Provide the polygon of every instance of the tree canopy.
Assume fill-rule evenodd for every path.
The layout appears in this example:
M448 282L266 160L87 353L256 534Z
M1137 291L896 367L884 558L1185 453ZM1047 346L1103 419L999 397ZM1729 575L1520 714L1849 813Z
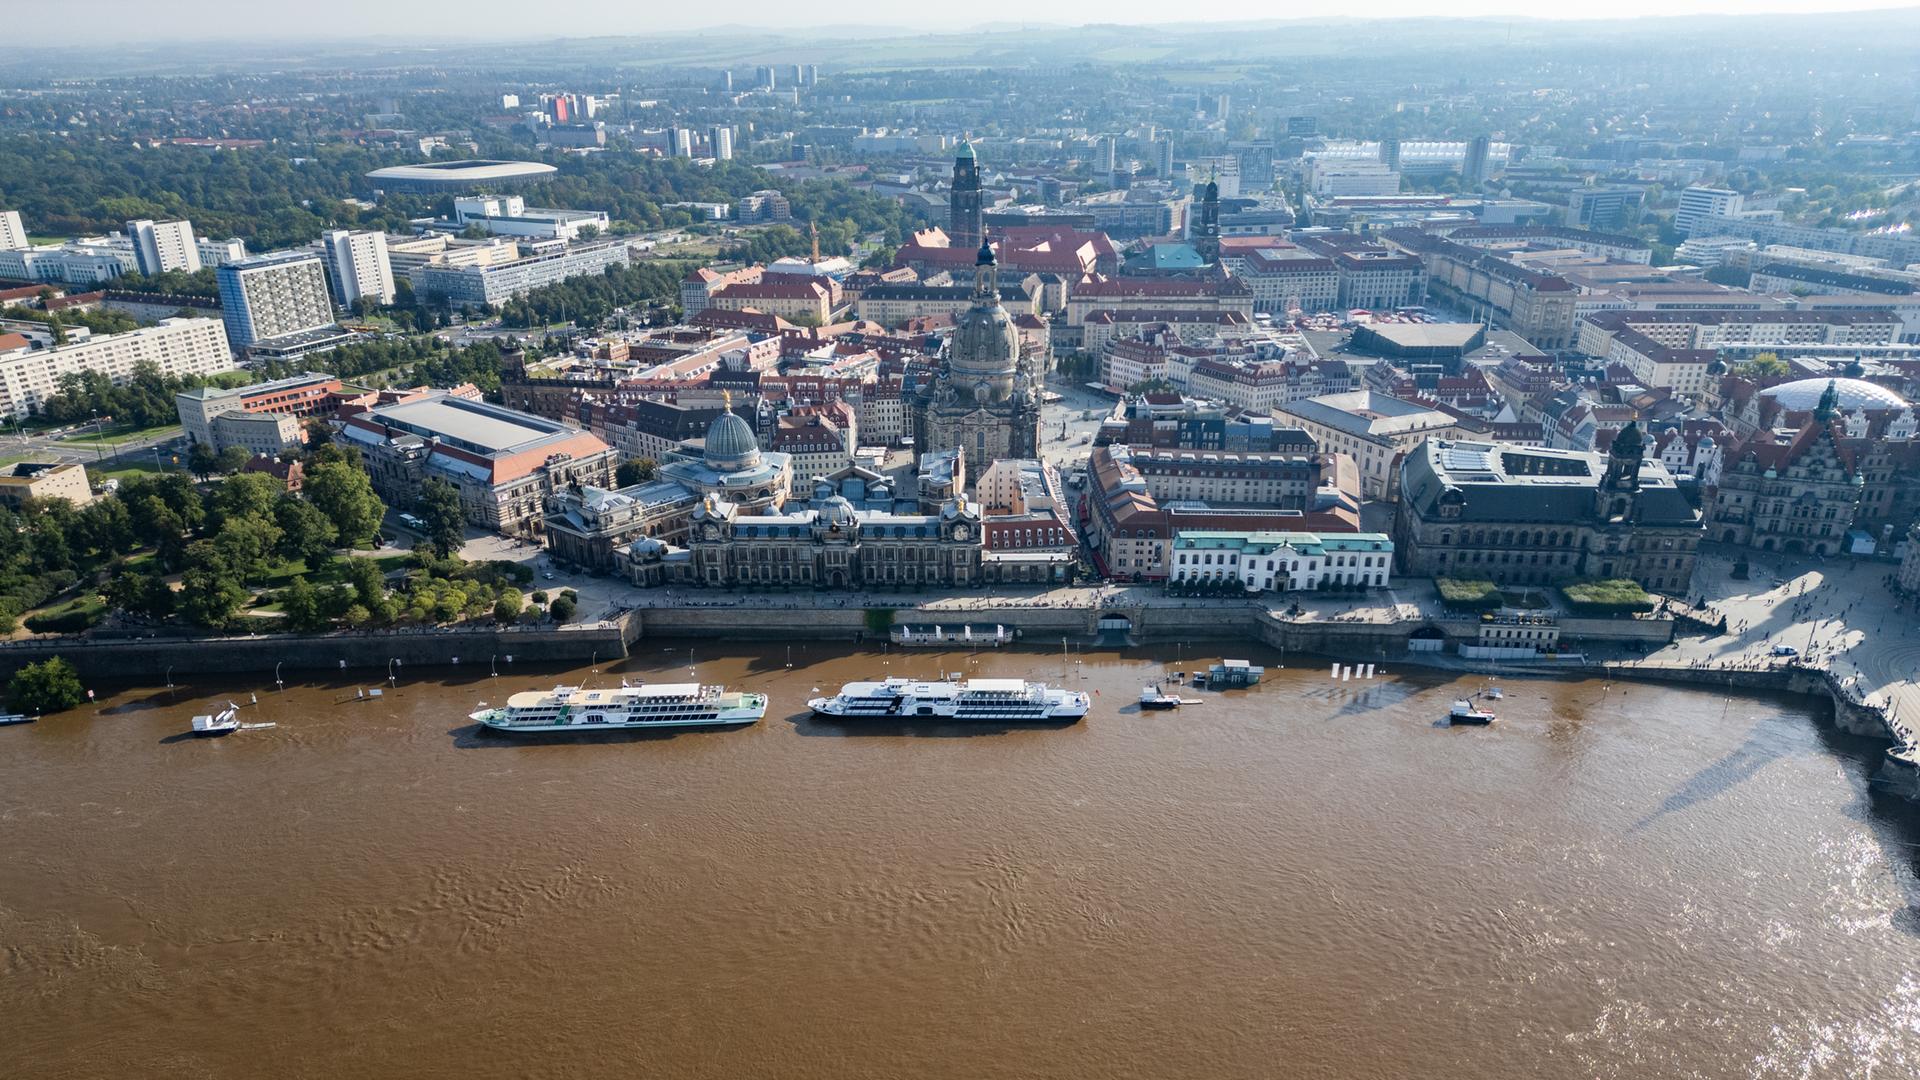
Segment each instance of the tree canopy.
M458 552L465 543L465 519L458 492L447 482L436 477L424 483L414 512L425 522L426 539L438 556L444 559Z
M85 691L73 666L62 658L56 656L40 662L26 665L16 672L8 684L8 698L10 706L18 711L34 715L56 712L74 707L86 700Z
M370 541L377 533L386 511L365 473L358 468L344 462L322 462L307 472L303 490L307 498L333 526L339 543L345 546L354 546Z

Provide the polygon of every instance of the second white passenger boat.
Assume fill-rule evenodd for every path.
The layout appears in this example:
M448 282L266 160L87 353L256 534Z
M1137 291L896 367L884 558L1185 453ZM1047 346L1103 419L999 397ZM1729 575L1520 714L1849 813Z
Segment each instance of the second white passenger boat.
M975 722L1023 722L1076 721L1085 716L1090 706L1090 695L1018 679L972 679L960 681L918 681L896 676L879 682L848 682L836 696L810 699L809 706L816 715L842 719L864 719Z
M665 683L602 689L560 686L550 690L512 694L504 707L483 708L469 715L485 729L515 734L655 728L736 726L755 723L765 715L768 698L763 694L740 692L698 683Z

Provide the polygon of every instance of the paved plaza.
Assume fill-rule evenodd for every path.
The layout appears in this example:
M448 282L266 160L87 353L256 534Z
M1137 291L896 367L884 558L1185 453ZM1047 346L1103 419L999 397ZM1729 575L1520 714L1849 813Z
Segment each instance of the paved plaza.
M1708 601L1708 618L1727 617L1727 633L1708 636L1680 636L1674 643L1643 658L1628 658L1622 662L1755 670L1796 662L1831 670L1865 704L1886 707L1893 723L1912 730L1920 719L1920 624L1913 601L1894 596L1887 579L1894 565L1885 562L1788 556L1709 546L1702 553L1693 581L1695 595ZM1734 563L1744 554L1751 560L1748 580L1733 579ZM1801 653L1796 659L1771 656L1775 646L1788 646Z

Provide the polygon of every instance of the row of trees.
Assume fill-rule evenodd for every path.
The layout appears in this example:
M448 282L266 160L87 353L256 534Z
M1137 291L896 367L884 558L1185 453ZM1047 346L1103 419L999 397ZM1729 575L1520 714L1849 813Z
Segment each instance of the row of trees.
M458 347L431 336L411 338L383 337L354 342L326 353L292 362L277 362L259 366L255 373L258 378L281 378L305 370L317 370L351 380L379 376L394 385L428 385L447 388L471 381L485 393L497 393L501 382L501 349L494 343L484 342Z
M88 311L75 308L54 312L17 305L0 308L0 318L37 322L47 326L51 332L55 344L65 344L69 339L67 329L71 327L84 327L96 334L122 333L138 328L138 320L122 313L102 310Z
M137 272L126 273L114 279L110 287L117 291L195 297L212 304L218 302L219 296L215 269L207 267L193 272L174 270L150 275Z
M565 319L592 326L608 318L615 308L650 302L677 302L679 281L697 264L684 261L645 261L609 268L602 274L577 277L532 291L526 297L505 301L500 310L502 325L510 327L540 327Z
M212 377L164 375L152 361L141 361L124 385L115 385L105 373L95 370L65 373L58 379L56 392L40 405L40 415L57 423L75 423L109 415L120 422L143 428L174 422L178 415L175 397L181 391L208 385L241 385L252 380L242 371Z

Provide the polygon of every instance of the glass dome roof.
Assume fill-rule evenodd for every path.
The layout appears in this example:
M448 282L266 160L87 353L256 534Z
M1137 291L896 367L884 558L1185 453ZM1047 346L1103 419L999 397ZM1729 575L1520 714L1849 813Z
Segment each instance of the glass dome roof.
M1845 411L1863 408L1874 409L1900 409L1909 403L1898 393L1873 383L1851 378L1816 378L1788 382L1762 390L1760 395L1774 398L1790 411L1813 411L1830 383L1835 384L1839 408Z

